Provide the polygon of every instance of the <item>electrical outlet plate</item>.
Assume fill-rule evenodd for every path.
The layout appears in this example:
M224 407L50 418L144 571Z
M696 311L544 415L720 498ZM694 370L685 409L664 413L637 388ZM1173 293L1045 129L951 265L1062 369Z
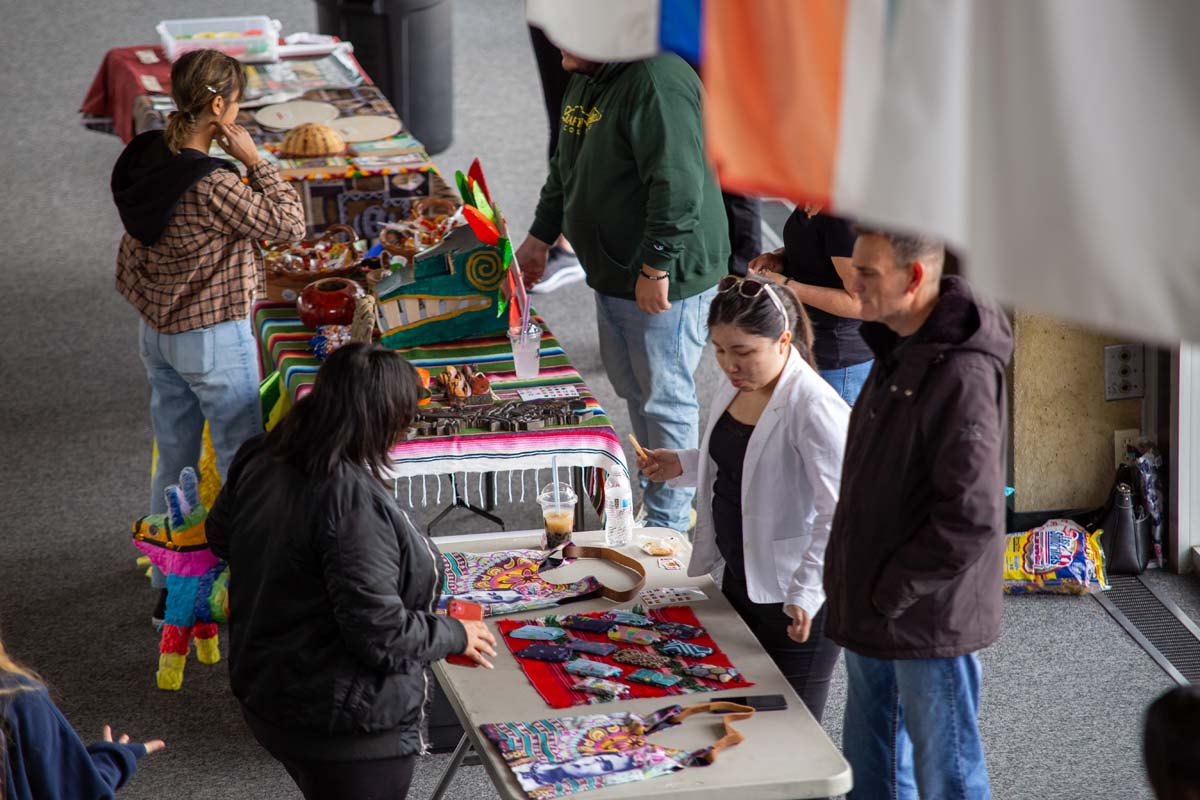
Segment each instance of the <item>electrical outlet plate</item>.
M1126 459L1126 444L1135 443L1141 438L1141 433L1139 429L1121 429L1113 431L1114 441L1114 468L1119 467Z
M1143 398L1145 389L1144 348L1142 344L1130 344L1108 346L1104 348L1104 388L1106 401Z

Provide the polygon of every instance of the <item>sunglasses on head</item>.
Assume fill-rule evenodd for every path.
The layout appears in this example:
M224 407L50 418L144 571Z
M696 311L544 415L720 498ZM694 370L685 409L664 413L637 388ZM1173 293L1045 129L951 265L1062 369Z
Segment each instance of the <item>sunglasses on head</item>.
M790 324L789 317L781 301L776 295L772 286L764 281L752 280L736 275L728 275L720 280L717 286L719 293L723 294L735 291L741 296L751 300L764 292L784 319L786 324Z

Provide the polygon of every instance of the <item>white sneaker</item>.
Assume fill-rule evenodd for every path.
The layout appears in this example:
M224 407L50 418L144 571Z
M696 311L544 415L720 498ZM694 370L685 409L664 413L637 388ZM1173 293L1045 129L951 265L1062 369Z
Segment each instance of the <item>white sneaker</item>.
M546 294L562 287L585 279L586 275L575 253L566 250L558 247L552 247L547 262L546 270L541 280L527 291L534 294Z

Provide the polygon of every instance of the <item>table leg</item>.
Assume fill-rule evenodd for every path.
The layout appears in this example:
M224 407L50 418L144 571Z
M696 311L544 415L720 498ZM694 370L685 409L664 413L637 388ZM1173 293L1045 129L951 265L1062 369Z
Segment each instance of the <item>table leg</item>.
M585 520L584 516L585 496L583 488L584 482L584 472L582 467L573 467L572 474L573 489L577 498L574 515L574 528L577 532L585 530L584 526Z
M484 489L483 498L484 500L483 509L490 512L495 509L497 501L497 474L493 472L484 473Z
M447 791L464 759L471 749L468 737L464 734L455 749L448 764L442 774L430 800L441 800Z

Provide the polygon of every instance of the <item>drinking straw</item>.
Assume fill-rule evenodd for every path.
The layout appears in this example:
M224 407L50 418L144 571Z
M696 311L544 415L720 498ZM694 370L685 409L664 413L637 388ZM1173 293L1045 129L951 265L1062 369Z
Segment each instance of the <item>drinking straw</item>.
M556 512L560 510L560 497L559 486L557 476L557 457L555 454L552 458L552 481L554 504Z

